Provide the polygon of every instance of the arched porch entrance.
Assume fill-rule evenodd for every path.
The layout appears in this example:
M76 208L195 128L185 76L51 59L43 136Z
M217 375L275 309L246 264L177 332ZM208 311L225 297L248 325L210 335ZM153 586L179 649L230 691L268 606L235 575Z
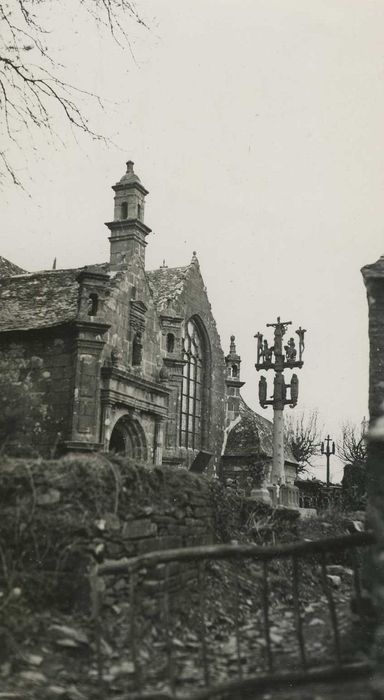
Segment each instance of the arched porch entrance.
M146 462L148 457L147 445L145 435L142 426L138 421L127 416L122 416L116 423L113 429L109 443L109 451L126 456L138 461Z

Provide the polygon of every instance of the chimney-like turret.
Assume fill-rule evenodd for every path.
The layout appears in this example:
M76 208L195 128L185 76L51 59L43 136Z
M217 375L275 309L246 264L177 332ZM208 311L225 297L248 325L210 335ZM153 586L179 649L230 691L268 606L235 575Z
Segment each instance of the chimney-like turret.
M225 358L227 373L226 383L227 389L227 426L239 415L240 407L240 390L244 383L245 382L240 381L240 369L241 359L236 350L235 337L233 334L230 339L230 352Z
M119 182L112 187L115 193L114 202L114 220L106 224L112 234L109 239L111 244L110 261L112 268L119 269L126 264L133 255L138 254L144 263L145 256L146 236L152 231L144 223L145 196L149 193L141 183L133 168L134 163L130 159L127 163L127 170Z

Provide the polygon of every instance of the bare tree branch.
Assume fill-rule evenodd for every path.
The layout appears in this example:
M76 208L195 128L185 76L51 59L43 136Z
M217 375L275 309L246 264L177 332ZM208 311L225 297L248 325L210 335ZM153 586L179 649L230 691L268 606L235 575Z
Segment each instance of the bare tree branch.
M319 420L317 411L313 409L310 413L303 412L300 414L288 415L285 420L285 438L286 442L291 448L293 455L300 465L298 471L302 473L306 471L308 466L312 466L311 459L320 453L321 437L321 430L318 424Z
M337 452L339 457L345 464L356 465L365 465L367 454L367 450L366 437L363 429L356 426L350 423L344 423L342 426L342 433L341 440L337 445Z
M99 96L70 84L61 79L59 69L63 67L51 54L44 42L49 30L44 26L44 8L50 5L51 0L0 0L0 136L2 147L0 154L0 178L10 177L14 184L21 184L9 151L11 144L21 147L26 135L33 143L33 134L38 130L46 130L53 142L60 140L56 123L61 110L69 126L95 139L106 140L104 136L92 128L79 102L80 96L97 102L99 106L104 106ZM127 31L127 18L146 27L133 2L126 0L77 0L94 22L107 28L114 40L121 46L127 46L133 55ZM28 60L30 51L34 57L34 63Z

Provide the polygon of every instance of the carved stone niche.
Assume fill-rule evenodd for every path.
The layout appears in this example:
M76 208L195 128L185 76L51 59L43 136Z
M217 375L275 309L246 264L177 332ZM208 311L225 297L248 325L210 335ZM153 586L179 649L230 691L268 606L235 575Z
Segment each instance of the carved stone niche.
M130 316L129 323L130 329L132 329L134 333L139 332L143 333L145 329L147 307L145 303L140 300L132 299L130 303Z
M105 298L108 294L109 275L100 268L90 266L83 269L76 278L79 284L78 305L78 315L84 318L88 317L87 321L93 319L102 315Z
M170 372L165 363L163 361L163 364L159 372L159 381L166 384L169 381L170 377Z
M169 299L166 306L160 311L160 321L163 339L163 348L166 352L169 358L177 358L181 353L181 342L183 318L171 304Z

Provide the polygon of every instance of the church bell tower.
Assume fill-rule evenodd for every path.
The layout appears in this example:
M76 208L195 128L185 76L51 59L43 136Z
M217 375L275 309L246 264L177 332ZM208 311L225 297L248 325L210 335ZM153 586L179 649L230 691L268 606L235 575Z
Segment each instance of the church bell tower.
M134 163L130 160L126 163L127 169L123 177L111 188L115 191L114 204L114 220L106 224L112 234L109 238L111 246L110 251L110 261L112 268L119 269L126 264L133 255L138 254L144 263L145 255L146 237L152 230L144 224L145 197L148 193L133 169Z

